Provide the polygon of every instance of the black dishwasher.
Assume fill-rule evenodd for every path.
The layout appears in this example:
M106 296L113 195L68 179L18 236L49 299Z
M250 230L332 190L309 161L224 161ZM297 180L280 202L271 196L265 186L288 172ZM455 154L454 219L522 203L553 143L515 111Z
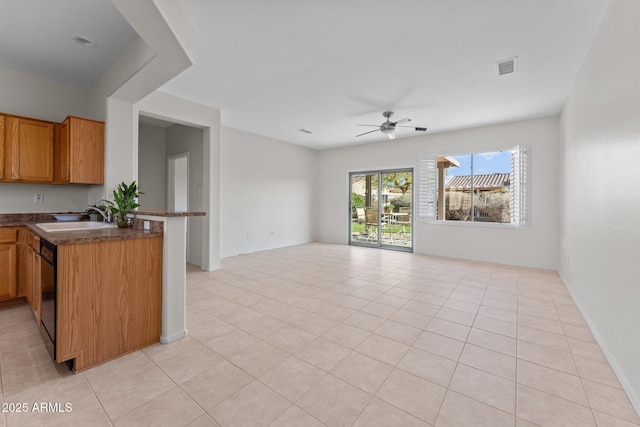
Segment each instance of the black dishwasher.
M46 346L55 361L56 358L56 327L57 279L56 269L57 259L57 246L41 238L40 240L41 272L41 332L44 338Z

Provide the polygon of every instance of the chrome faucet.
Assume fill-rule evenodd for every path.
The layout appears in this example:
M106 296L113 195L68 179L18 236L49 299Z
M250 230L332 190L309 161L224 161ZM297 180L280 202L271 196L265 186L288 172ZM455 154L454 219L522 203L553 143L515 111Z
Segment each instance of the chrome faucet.
M84 212L94 211L100 214L103 218L103 222L111 223L111 214L110 210L106 209L104 211L94 206L87 206L84 210Z

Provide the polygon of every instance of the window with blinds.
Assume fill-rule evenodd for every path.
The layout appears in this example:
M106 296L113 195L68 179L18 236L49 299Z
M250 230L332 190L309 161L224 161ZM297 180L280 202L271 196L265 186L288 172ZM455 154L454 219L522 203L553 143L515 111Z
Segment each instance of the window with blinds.
M528 201L528 151L526 147L517 146L507 150L449 155L432 155L420 157L417 162L417 219L424 221L445 221L495 223L507 224L521 227L527 225Z

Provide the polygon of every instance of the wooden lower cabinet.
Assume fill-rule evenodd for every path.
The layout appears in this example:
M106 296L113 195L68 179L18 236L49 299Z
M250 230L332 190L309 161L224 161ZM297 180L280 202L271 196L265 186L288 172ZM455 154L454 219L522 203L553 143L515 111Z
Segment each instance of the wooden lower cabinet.
M35 320L38 325L40 324L40 310L41 300L40 275L39 236L25 228L20 230L21 236L20 240L22 255L20 255L19 280L21 286L24 287L27 301L32 311Z
M17 295L17 244L8 244L0 243L0 300L15 298Z
M81 371L121 355L159 341L161 333L162 309L162 237L153 238L116 240L92 243L58 245L57 282L58 289L56 358L59 363L75 358L74 371Z
M18 228L14 227L9 227L5 228L0 228L0 301L19 297L18 282Z

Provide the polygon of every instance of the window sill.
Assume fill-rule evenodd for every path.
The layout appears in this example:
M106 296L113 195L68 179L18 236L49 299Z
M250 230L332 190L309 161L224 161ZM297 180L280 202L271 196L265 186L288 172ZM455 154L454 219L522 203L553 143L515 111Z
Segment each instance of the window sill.
M433 225L455 226L464 227L484 228L513 229L519 229L521 230L530 228L526 225L523 226L519 225L505 223L479 222L460 221L446 220L432 220L427 222L428 224Z

